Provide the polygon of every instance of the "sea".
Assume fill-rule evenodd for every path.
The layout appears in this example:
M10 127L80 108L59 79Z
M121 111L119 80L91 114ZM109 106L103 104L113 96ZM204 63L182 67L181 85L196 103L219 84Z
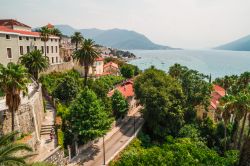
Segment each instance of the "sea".
M151 66L154 66L159 69L163 70L167 72L170 66L174 65L176 63L186 66L191 69L196 70L204 74L209 75L211 74L213 80L218 77L222 77L226 75L231 75L235 74L238 75L246 71L250 71L250 51L236 51L214 50L128 50L133 53L138 57L135 59L128 62L131 64L137 65L141 70L145 70Z

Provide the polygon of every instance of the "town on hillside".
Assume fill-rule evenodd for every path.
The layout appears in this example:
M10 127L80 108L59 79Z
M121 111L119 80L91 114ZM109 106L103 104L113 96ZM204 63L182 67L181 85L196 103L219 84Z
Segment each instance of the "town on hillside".
M143 71L128 61L137 57L132 53L100 45L91 39L87 39L80 32L76 32L71 36L66 36L50 23L40 28L33 28L15 19L1 19L0 24L0 165L14 165L51 166L82 165L91 166L108 165L115 166L138 165L234 165L249 166L250 132L250 114L249 109L250 95L249 85L250 81L250 73L246 72L239 76L235 75L227 76L213 80L208 76L179 64L175 64L165 71L160 70L153 66Z

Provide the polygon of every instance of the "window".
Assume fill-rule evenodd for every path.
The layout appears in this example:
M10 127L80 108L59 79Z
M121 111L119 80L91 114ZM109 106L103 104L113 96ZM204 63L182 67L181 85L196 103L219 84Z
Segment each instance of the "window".
M34 49L37 50L37 46L34 46Z
M59 47L55 46L55 50L56 48L55 52L57 53L58 52L58 48Z
M53 42L53 39L51 39L51 42Z
M52 57L52 63L54 63L54 57Z
M34 37L34 41L36 41L36 37Z
M41 52L44 53L44 46L41 46Z
M27 53L30 53L30 48L31 47L27 46Z
M49 53L49 46L47 46L47 53Z
M19 36L19 40L22 40L22 36Z
M55 42L57 42L57 39L55 39Z
M51 53L53 53L53 46L51 46Z
M6 39L10 39L10 35L6 35Z
M56 63L58 63L58 57L56 57Z
M23 55L23 46L20 46L20 55Z
M12 55L11 48L7 48L7 57L10 59L12 59Z
M26 37L26 40L29 40L29 37Z

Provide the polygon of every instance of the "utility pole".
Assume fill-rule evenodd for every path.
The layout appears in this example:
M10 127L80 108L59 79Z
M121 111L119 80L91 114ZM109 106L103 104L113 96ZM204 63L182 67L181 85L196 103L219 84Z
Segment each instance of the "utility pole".
M135 114L134 114L133 118L134 116L133 120L134 118L134 136L136 131L135 126Z
M105 148L104 135L103 137L103 165L106 165L105 152Z

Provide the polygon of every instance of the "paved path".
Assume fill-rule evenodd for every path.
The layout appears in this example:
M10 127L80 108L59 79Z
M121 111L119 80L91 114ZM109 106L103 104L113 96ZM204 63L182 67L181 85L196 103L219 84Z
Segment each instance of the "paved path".
M108 139L104 141L105 143L105 154L106 162L113 158L116 154L120 152L121 148L124 148L134 135L134 124L135 124L135 130L136 130L141 127L143 123L143 119L141 117L140 113L137 112L135 115L135 121L136 123L134 123L134 116L130 116L128 121L117 131ZM71 165L75 165L94 166L98 166L103 165L104 158L103 151L103 140L101 137L98 142L91 147L82 152L74 161L74 162L79 164L69 164Z
M46 133L41 133L41 140L36 152L39 155L35 155L32 161L41 161L48 153L49 152L55 149L55 142L54 138L52 142L50 139L50 132L44 132ZM52 126L54 126L55 113L55 109L52 106L47 100L46 102L46 110L45 117L42 123L42 129L43 127L47 128L51 128L48 130L51 130ZM40 131L43 132L43 129Z

